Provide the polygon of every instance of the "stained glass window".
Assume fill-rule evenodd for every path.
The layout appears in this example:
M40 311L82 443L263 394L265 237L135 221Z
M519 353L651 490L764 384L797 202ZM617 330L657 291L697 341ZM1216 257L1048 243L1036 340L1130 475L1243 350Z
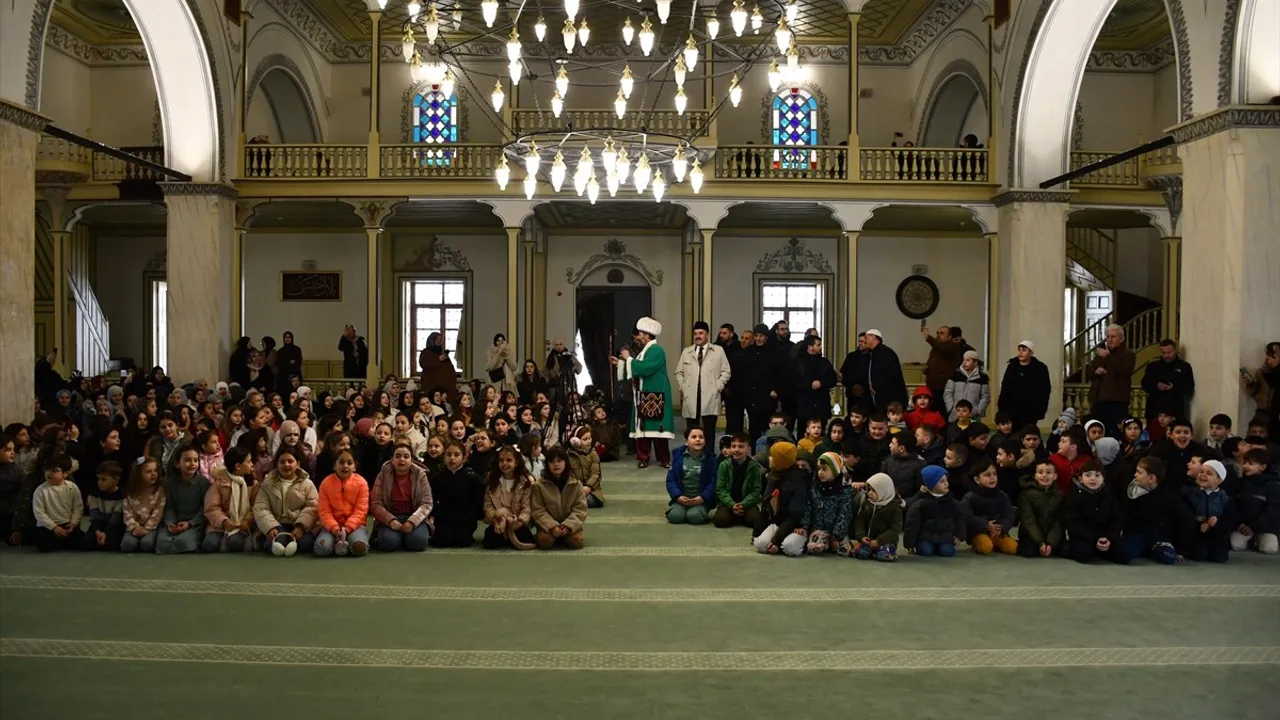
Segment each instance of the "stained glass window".
M772 145L796 148L802 146L815 146L820 144L818 107L816 98L804 88L783 88L772 101L771 118ZM788 150L776 149L773 160L775 168L792 169L806 169L815 160L814 153L796 149Z
M433 85L417 93L414 99L413 110L413 142L428 145L444 145L458 142L458 118L459 108L456 94L447 98L440 90L438 85ZM450 149L439 148L425 151L421 157L424 165L451 165L454 151Z

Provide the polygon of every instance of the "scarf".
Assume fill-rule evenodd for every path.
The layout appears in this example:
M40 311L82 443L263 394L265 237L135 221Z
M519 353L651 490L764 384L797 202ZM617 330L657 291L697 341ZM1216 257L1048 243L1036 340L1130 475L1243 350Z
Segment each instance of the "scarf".
M1131 481L1127 490L1127 497L1131 500L1135 500L1149 493L1150 490L1139 486L1136 481Z
M249 491L245 480L241 477L227 472L230 482L230 491L227 514L235 524L239 524L247 516L249 509Z
M175 452L181 445L182 439L182 435L180 434L172 440L162 438L161 459L161 467L169 467L172 457Z

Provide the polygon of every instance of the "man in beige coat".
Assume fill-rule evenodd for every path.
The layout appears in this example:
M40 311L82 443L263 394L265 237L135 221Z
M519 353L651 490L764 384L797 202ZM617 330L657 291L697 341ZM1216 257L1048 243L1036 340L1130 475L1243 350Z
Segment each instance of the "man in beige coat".
M674 373L674 380L682 398L682 411L687 427L702 427L709 447L714 447L714 438L717 420L721 409L721 395L731 376L730 364L723 348L710 342L709 325L704 321L697 321L694 326L694 342L682 351Z

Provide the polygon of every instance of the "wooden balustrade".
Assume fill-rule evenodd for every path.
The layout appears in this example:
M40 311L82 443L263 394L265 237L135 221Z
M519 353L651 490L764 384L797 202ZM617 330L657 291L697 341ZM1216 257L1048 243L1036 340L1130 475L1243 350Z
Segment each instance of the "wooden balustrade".
M716 149L714 158L715 178L719 180L759 179L782 180L847 180L848 147L839 146L811 146L801 147L748 145L721 145Z
M458 144L442 146L431 146L422 144L384 145L379 148L379 175L383 178L492 178L502 156L504 146L496 144Z
M149 169L96 151L93 155L93 169L92 178L93 182L154 181L160 181L166 179L163 174ZM165 152L163 147L125 147L119 149L160 166L165 164Z
M582 129L590 128L628 130L643 128L649 132L687 137L695 133L703 137L707 134L710 114L706 111L688 110L681 115L673 110L657 110L629 112L620 120L614 110L565 110L558 119L549 110L517 109L512 111L513 128L517 134L564 131L569 128Z
M1140 183L1138 158L1132 158L1125 161L1093 172L1071 181L1072 187L1102 186L1113 187L1140 187ZM1101 161L1120 153L1120 151L1072 151L1069 166L1074 170Z
M1063 408L1071 407L1076 409L1077 418L1082 418L1091 413L1090 390L1090 385L1086 383L1064 383L1062 387ZM1147 396L1140 386L1132 386L1131 390L1128 414L1131 417L1141 418L1145 416ZM1053 422L1057 418L1046 418L1046 422Z
M899 183L975 184L988 182L989 156L986 149L912 147L908 148L860 148L859 178L864 181Z
M245 158L244 179L263 179L272 178L301 179L362 178L367 177L368 145L303 144L249 144L244 146Z
M92 164L93 152L89 149L60 138L49 136L42 136L37 147L36 159L38 164L45 165L51 164L73 168L83 168L88 169Z

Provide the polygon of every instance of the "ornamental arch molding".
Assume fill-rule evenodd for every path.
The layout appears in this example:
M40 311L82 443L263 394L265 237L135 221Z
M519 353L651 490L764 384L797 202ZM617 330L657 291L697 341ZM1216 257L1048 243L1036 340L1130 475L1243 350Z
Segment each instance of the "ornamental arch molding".
M277 125L283 130L285 125L280 115L288 110L287 105L299 105L311 139L278 138L278 142L323 142L323 137L314 97L302 71L294 61L286 55L274 53L263 57L252 74L245 96L251 104L259 88L263 89L264 97L276 117Z

